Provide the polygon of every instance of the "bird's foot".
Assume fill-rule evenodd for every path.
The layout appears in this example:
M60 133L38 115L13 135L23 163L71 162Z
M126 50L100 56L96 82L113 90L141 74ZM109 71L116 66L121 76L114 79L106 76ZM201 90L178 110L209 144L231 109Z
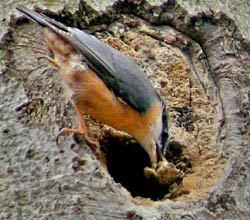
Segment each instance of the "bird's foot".
M86 140L87 136L86 132L80 129L64 128L62 129L61 129L59 133L56 137L56 143L58 146L59 140L59 139L61 136L65 136L73 134L78 135L82 135Z
M56 61L56 60L48 56L44 55L45 56L39 56L37 59L39 60L44 59L48 60L49 63L55 67L59 69L60 67L60 66Z
M82 129L63 128L63 130L62 128L56 138L56 144L59 145L59 139L61 136L65 136L73 134L74 135L79 135L83 137L86 144L90 147L93 152L98 152L99 150L99 146L98 142L95 141L90 139L88 136L86 131Z

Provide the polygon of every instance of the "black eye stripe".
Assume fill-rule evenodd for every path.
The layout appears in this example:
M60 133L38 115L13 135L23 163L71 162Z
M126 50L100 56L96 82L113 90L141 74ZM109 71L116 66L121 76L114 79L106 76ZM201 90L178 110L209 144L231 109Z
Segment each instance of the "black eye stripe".
M161 145L160 148L161 146L161 153L162 151L163 155L166 150L167 141L169 136L168 129L168 119L165 103L162 102L162 111L163 109L162 114L162 132L159 138L160 139L159 141Z

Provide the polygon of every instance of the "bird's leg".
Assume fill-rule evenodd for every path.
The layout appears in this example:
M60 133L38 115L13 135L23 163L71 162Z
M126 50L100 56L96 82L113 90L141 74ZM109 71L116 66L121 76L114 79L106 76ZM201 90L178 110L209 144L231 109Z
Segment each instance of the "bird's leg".
M63 136L72 134L81 135L83 136L86 143L94 152L95 153L97 153L99 146L98 148L98 143L92 140L90 140L87 134L87 129L84 118L83 117L81 109L81 104L74 102L74 105L76 113L79 123L79 127L78 129L68 128L62 128L57 136L56 141L57 145L58 144L58 140L60 136Z
M47 59L49 63L53 65L55 67L59 69L60 67L60 66L55 59L52 58L48 56L44 55L45 56L40 56L37 58L38 60L43 59Z
M57 136L56 141L58 145L58 140L60 136L70 135L71 134L75 134L84 136L85 139L87 139L87 128L83 117L79 107L75 102L74 105L75 109L78 119L79 123L79 127L78 129L68 128L62 128Z

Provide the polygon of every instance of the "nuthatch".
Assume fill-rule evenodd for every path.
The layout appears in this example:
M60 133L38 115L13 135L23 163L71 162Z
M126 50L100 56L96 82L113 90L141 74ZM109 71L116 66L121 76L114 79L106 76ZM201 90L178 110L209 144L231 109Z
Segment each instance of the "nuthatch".
M168 119L166 110L166 106L151 84L141 68L129 58L115 49L102 42L95 37L83 31L76 28L68 27L44 15L28 9L22 6L18 6L17 9L34 22L40 26L49 48L54 52L54 58L46 57L52 65L58 68L59 74L69 88L71 93L71 99L75 109L80 125L78 129L64 128L60 131L60 135L65 135L74 133L83 135L87 137L87 130L83 116L83 113L87 113L93 118L118 130L125 131L136 139L142 146L149 156L153 167L163 159L164 152L166 148L168 137Z

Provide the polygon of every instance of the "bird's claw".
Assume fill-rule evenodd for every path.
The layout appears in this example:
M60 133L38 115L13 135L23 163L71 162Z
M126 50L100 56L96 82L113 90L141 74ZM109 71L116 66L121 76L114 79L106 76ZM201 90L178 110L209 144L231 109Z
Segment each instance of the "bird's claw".
M58 64L57 61L54 59L46 55L42 55L38 57L37 60L40 61L42 59L44 59L49 60L47 61L55 67L58 68L60 68L59 62Z
M59 140L60 136L64 136L72 134L77 135L81 135L84 139L85 143L94 151L96 151L98 148L98 142L96 142L92 140L90 140L86 132L80 129L73 129L67 128L63 128L63 130L62 128L56 137L56 143L58 147L59 145Z
M83 139L87 139L87 135L86 132L84 132L80 130L67 128L63 128L63 130L62 128L56 137L56 143L58 147L59 145L59 138L62 136L71 135L69 134L81 135L85 138Z

